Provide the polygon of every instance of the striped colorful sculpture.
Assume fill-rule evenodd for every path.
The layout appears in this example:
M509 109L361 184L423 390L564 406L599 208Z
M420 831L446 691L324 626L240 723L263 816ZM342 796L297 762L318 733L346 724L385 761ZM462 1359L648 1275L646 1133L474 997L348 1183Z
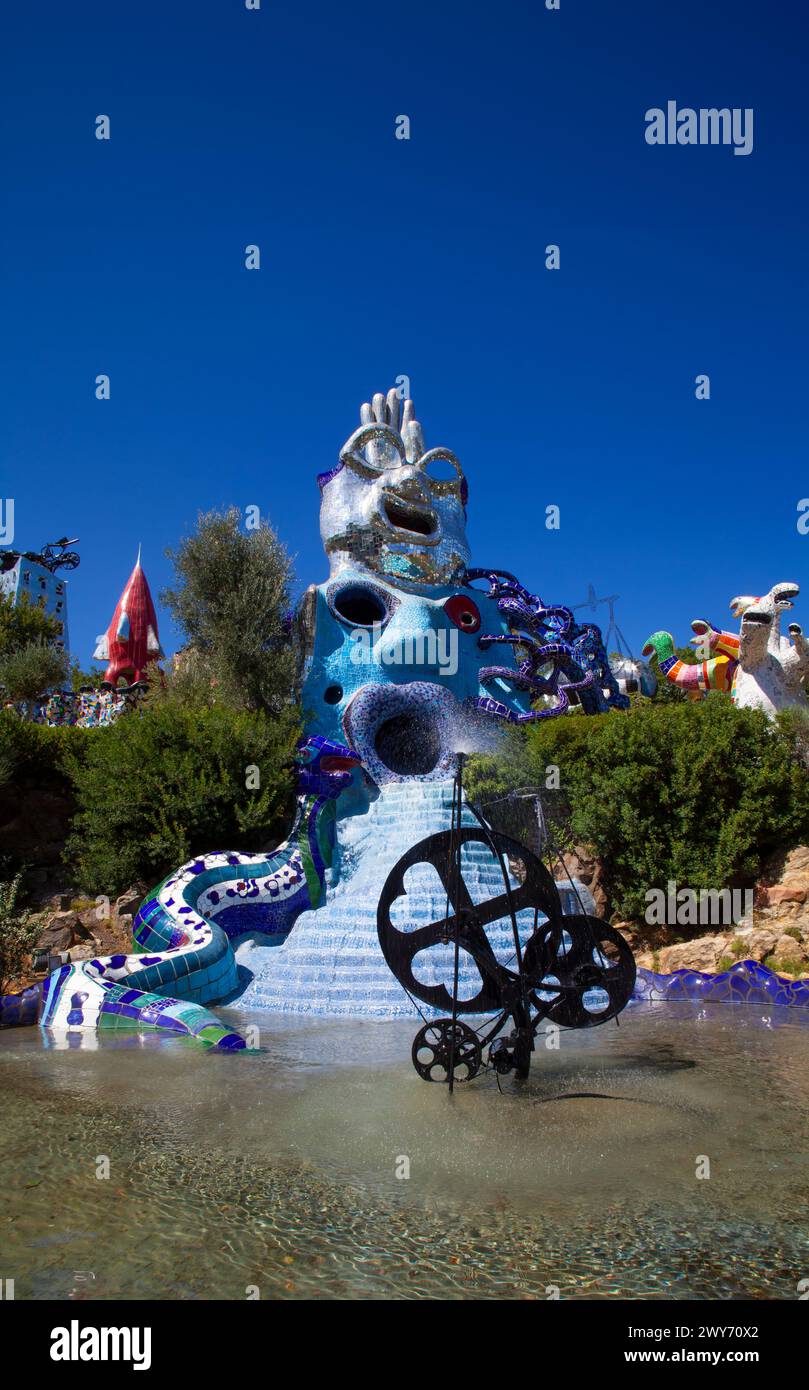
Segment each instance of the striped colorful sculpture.
M713 689L730 694L738 661L726 651L720 651L707 659L694 663L686 662L677 656L672 635L665 631L657 631L648 638L642 650L642 655L646 658L657 656L659 673L686 693L688 698L699 700ZM722 633L706 624L706 628L710 627L710 635L701 634L698 640L712 642L711 651L716 648L718 639L732 636ZM692 622L692 627L696 631L696 624Z
M789 638L781 637L780 626L782 614L793 608L800 586L791 582L780 582L763 596L742 595L731 600L730 607L735 616L742 619L740 633L736 634L720 629L702 618L692 622L693 642L703 659L695 663L683 662L676 654L672 635L664 630L653 633L644 645L642 655L647 658L656 655L660 672L692 699L700 699L711 691L729 693L736 706L761 709L772 719L779 709L791 706L805 707L809 672L809 645L798 623L789 624Z

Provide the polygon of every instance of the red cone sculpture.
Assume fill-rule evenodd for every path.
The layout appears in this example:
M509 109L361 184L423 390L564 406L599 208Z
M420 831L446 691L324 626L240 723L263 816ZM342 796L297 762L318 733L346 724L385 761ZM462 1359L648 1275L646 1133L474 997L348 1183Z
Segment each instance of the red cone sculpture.
M164 655L159 642L156 612L147 581L141 565L139 548L136 564L116 607L107 631L99 636L93 659L108 661L104 680L115 687L122 676L131 684L146 678L148 664L156 661Z

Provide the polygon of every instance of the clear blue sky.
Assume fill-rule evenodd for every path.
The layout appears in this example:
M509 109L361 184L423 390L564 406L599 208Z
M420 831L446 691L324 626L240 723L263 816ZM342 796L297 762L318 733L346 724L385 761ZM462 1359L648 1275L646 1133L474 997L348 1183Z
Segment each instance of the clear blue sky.
M562 0L559 13L531 3L271 3L252 13L238 0L13 5L3 18L2 495L16 498L17 544L29 549L64 533L81 536L82 565L70 582L72 651L86 663L132 567L140 540L154 597L170 576L164 550L192 527L198 508L259 503L295 555L299 586L324 579L315 473L332 465L364 399L407 373L428 441L457 451L470 481L470 533L475 563L510 568L549 602L583 600L589 582L622 596L617 616L635 648L660 625L685 642L692 616L725 620L729 597L793 578L805 586L796 616L809 628L809 539L796 532L796 502L809 494L807 458L807 175L806 20L797 2L737 0ZM742 158L726 147L654 148L644 142L644 112L673 98L682 106L753 107L755 150ZM245 244L261 245L262 270L244 270ZM544 269L545 244L561 245L562 270ZM696 401L694 377L709 372L713 399ZM544 529L546 504L561 506L561 531ZM94 399L94 378L111 375L111 401ZM112 139L95 140L95 116L110 115ZM411 116L411 140L394 139L396 115ZM166 649L177 640L162 614Z

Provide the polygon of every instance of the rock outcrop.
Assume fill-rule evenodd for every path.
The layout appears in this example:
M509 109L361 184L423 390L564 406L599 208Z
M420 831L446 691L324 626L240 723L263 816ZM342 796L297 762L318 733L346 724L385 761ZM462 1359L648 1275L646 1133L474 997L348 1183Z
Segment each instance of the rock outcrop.
M727 968L728 962L737 959L750 959L767 963L780 972L797 976L809 976L809 845L775 853L767 863L755 887L753 916L726 930L682 941L662 943L659 936L653 942L637 924L622 924L634 949L638 965L663 973L689 968L711 972Z

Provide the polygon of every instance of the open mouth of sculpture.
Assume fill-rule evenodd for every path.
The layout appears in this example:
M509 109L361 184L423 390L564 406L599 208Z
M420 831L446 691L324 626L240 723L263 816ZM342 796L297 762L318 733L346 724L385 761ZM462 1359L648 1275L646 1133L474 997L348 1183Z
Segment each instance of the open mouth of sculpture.
M429 507L422 507L390 495L385 497L383 504L384 514L390 526L394 529L424 539L435 539L437 531L437 524L434 512Z
M430 682L414 682L403 685L367 685L355 693L344 715L344 729L347 742L355 749L370 777L379 784L413 777L437 780L451 775L458 723L462 710L450 692Z
M799 592L799 587L790 585L777 586L775 590L775 600L778 606L789 609L794 607L794 600L797 596Z
M383 722L377 730L374 741L375 752L385 766L398 776L425 776L433 771L440 759L442 750L441 734L436 720L429 716L417 712L396 714Z

